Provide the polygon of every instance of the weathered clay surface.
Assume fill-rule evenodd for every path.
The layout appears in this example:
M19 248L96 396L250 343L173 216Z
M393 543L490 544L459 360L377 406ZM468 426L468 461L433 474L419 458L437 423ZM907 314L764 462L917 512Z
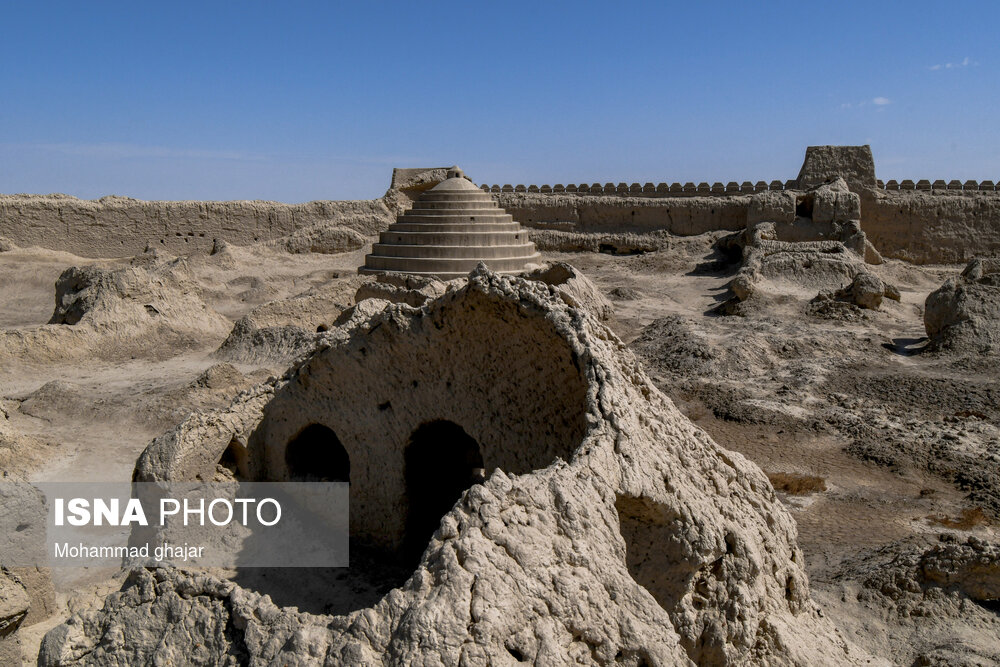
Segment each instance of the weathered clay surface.
M927 333L936 348L997 353L1000 349L1000 260L974 260L966 268L961 275L947 280L942 287L928 295L925 305L924 320Z
M22 622L27 616L30 605L28 594L22 583L15 575L5 568L0 570L0 640L14 633Z
M281 325L257 328L247 318L242 318L235 323L231 332L216 353L219 358L242 363L286 362L299 356L313 347L317 334L294 325Z
M55 606L53 583L49 569L37 567L0 567L0 665L20 665L22 653L21 628L43 621L53 613ZM38 489L5 472L0 490L0 499L5 511L0 517L0 524L5 560L25 562L26 555L17 551L26 548L29 553L45 552L46 544L46 519L44 511L44 498ZM0 446L4 445L0 432Z
M656 251L669 245L669 235L662 232L613 234L609 233L586 233L537 228L530 232L530 238L539 250L566 252L597 252L616 255L633 255Z
M973 537L961 543L951 536L947 540L925 550L908 550L894 555L887 565L868 569L862 582L870 597L882 597L893 602L897 613L914 613L920 606L940 604L950 597L950 606L959 607L963 598L986 604L1000 600L1000 547ZM954 608L951 614L957 614L958 609ZM885 550L889 555L893 550Z
M56 305L48 324L30 329L0 330L0 358L7 356L20 359L59 358L70 359L86 355L97 355L111 358L155 352L153 341L157 339L165 344L181 346L192 343L206 334L217 335L229 327L226 319L208 307L199 296L199 286L183 260L158 261L154 258L140 257L129 268L105 269L94 266L72 267L63 272L56 284Z
M978 256L1000 256L1000 197L995 193L973 193L937 190L929 192L891 192L869 190L862 193L862 206L864 227L874 245L885 256L920 264L953 263L967 262Z
M774 240L785 242L839 241L859 255L864 257L866 235L861 231L860 222L861 213L859 196L849 191L847 183L841 178L836 178L802 191L763 192L753 196L747 218L747 234L752 235L757 225L761 223L770 223L773 229L769 232Z
M962 539L943 533L937 545L925 540L910 540L891 544L846 560L832 577L833 581L840 582L847 605L840 613L858 615L859 608L869 613L875 611L894 627L895 642L876 630L863 638L864 643L881 653L891 655L897 664L965 666L1000 664L1000 619L994 609L1000 600L1000 550L996 545L974 537Z
M555 195L505 193L493 195L499 204L521 224L531 228L536 223L569 223L573 226L565 231L612 233L631 233L659 230L664 230L676 235L694 235L717 230L737 230L744 227L750 196L696 197L677 199L654 199L638 197Z
M0 235L23 247L36 245L57 250L66 250L85 257L126 257L140 253L149 246L177 254L210 250L216 237L242 246L274 239L320 223L340 223L364 235L373 235L393 221L389 210L381 200L345 201L318 201L302 204L255 201L216 202L210 201L144 201L126 197L110 196L95 200L83 200L67 195L0 195Z
M852 280L866 270L862 258L845 248L839 241L802 242L798 243L774 241L766 238L768 223L763 223L756 229L764 233L743 249L744 257L741 268L730 284L730 288L739 301L745 301L756 295L772 294L804 288L825 290L836 289Z
M857 192L876 186L875 166L871 150L868 145L858 146L827 146L807 146L805 158L797 179L797 186L802 189L808 189L825 182L840 177L844 178L852 191Z
M292 253L311 253L334 254L352 251L359 249L371 242L370 238L351 228L343 226L346 220L340 219L334 221L324 222L297 230L288 235L267 243L271 245L283 248Z
M523 274L527 280L539 281L556 288L558 294L569 306L586 310L597 316L601 320L607 320L613 316L614 308L595 285L582 273L570 265L563 262L556 262Z
M447 173L450 167L428 167L426 168L394 168L390 188L391 189L408 191L428 189L447 178Z
M257 307L236 321L229 335L216 352L218 358L245 363L265 362L287 362L312 348L318 333L330 328L342 312L353 305L352 289L368 281L360 278L355 278L350 281L314 288L291 298L271 301Z
M873 274L858 274L850 285L840 292L838 296L849 299L858 306L871 310L877 310L880 306L887 289L882 280Z
M435 278L417 275L387 272L374 275L372 280L363 282L355 294L355 302L359 303L366 299L379 299L395 303L403 303L418 308L428 301L439 296L445 292L447 284Z
M22 471L43 461L49 455L53 445L38 438L21 433L11 425L9 413L14 410L16 406L8 406L5 401L0 400L0 468L15 478L20 478Z
M849 285L833 292L822 292L810 302L810 311L814 314L832 319L858 319L861 315L860 310L879 310L884 297L899 301L901 295L896 287L883 281L872 273L863 272L857 274Z
M101 610L81 613L47 635L38 664L132 664L192 654L211 662L286 663L486 664L521 660L554 664L869 664L869 657L846 644L812 605L792 520L760 470L739 455L722 449L681 415L650 381L625 346L586 310L569 305L548 285L476 270L465 288L450 291L418 310L398 303L327 333L319 350L280 379L240 396L229 409L193 417L150 446L137 464L136 479L190 479L210 470L234 437L246 442L250 478L287 480L284 446L306 423L322 423L335 430L351 458L352 535L390 548L405 538L403 480L402 455L411 430L429 420L446 419L461 425L480 445L488 478L470 488L441 520L411 578L372 607L335 617L307 616L210 577L170 572L138 572Z
M13 665L20 664L22 652L18 638L15 634L28 615L30 607L30 602L28 594L20 580L12 573L5 569L0 569L0 663L7 665Z
M450 167L437 167L435 168L394 168L389 188L382 200L395 216L410 208L420 194L447 179Z
M902 309L921 315L922 293L918 300L901 284L902 304L886 299L878 311L863 310L863 320L827 322L804 317L800 304L778 304L739 318L704 318L700 313L656 319L631 344L658 385L719 442L746 453L766 471L791 471L846 481L837 472L863 461L862 484L842 493L835 488L781 494L799 523L799 542L806 554L813 596L840 630L863 648L900 665L993 665L997 655L997 605L988 598L973 599L960 591L964 581L984 582L971 588L995 589L996 576L990 560L995 549L995 518L1000 510L998 457L1000 397L995 379L996 361L976 354L957 372L958 355L920 354L919 317L911 317L897 352L888 350L886 331ZM894 558L913 564L893 585L915 603L900 605L862 586L887 572ZM900 546L896 541L946 529L956 535L933 558L922 555L938 546ZM950 584L936 585L916 569L919 562L930 563ZM906 274L884 269L903 264L893 261L875 270L885 282L898 280ZM799 459L790 458L789 432L804 442ZM978 535L984 548L950 549L964 544L970 534ZM941 507L950 485L956 504ZM867 530L856 529L856 520L871 521ZM915 345L910 359L902 358L907 345ZM872 548L877 556L853 561ZM884 501L887 493L897 493L891 503ZM880 467L884 472L876 481L872 476ZM935 476L949 486L937 486Z
M847 285L852 285L868 272L865 265L867 246L866 234L860 228L860 198L849 190L843 179L837 178L804 192L790 191L760 193L752 198L746 229L741 233L723 241L723 247L738 247L742 255L742 265L729 285L736 299L723 305L724 312L736 312L738 302L746 301L755 295L776 294L808 288L817 288L831 293ZM858 297L867 307L876 306L874 295L870 299L866 294L878 286L873 283L880 279L872 277L858 284Z

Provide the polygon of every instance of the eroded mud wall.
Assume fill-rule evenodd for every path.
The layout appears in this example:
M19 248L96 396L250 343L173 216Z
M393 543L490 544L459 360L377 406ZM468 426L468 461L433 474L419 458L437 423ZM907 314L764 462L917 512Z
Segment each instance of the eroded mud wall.
M922 264L945 263L964 263L976 257L1000 256L1000 192L956 192L952 191L902 192L883 192L876 190L862 193L862 226L869 239L884 256Z
M745 227L750 196L694 197L667 198L530 194L494 194L500 206L507 210L519 223L528 227L558 223L570 223L574 232L641 232L664 230L680 235L694 235L716 230L738 230Z
M288 204L260 201L145 201L122 197L107 197L97 200L83 200L63 195L0 195L0 235L20 246L40 246L90 257L130 256L143 252L148 246L176 254L211 250L214 239L241 245L278 238L305 227L325 222L340 224L370 236L391 223L392 216L381 200L342 201L317 201L301 204Z
M920 263L964 263L975 257L1000 255L1000 192L993 181L877 181L871 149L867 146L809 146L797 180L679 183L483 186L522 226L599 233L637 233L664 230L677 235L695 235L718 230L738 230L745 227L751 196L762 191L793 190L842 176L862 199L861 225L874 245L884 256ZM389 226L396 213L408 207L413 198L404 194L428 188L444 177L445 169L395 169L391 188L384 199L356 201L318 201L296 205L257 201L213 202L181 201L143 201L121 197L108 197L92 201L59 195L26 195L0 196L0 235L20 246L36 245L86 256L131 256L151 247L178 254L211 249L214 238L241 245L270 240L316 224L329 223L372 236Z

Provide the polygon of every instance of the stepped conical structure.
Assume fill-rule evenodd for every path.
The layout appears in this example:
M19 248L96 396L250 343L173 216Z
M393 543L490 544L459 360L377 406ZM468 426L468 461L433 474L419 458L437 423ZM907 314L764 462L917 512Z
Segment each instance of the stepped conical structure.
M375 243L359 273L399 272L433 276L445 279L465 276L481 262L497 273L515 273L524 270L527 264L538 260L539 255L519 224L493 201L491 196L468 180L460 169L452 167L444 181L423 193L410 209L399 216L396 222L380 235L379 243Z

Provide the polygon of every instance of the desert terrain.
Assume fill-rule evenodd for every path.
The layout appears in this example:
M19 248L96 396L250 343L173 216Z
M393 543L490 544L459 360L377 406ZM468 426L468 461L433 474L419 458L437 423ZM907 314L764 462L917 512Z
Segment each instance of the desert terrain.
M850 642L894 664L999 664L1000 610L996 603L997 565L988 558L968 582L934 582L923 562L941 545L994 557L1000 502L1000 397L997 357L928 351L922 310L927 295L964 268L959 265L912 265L892 259L870 270L899 289L899 301L885 300L876 311L853 307L825 315L809 308L817 290L788 280L779 296L762 300L735 317L717 312L739 263L719 250L720 232L691 237L656 236L655 247L632 254L543 252L543 261L571 263L594 283L614 309L607 326L632 349L660 389L694 423L723 447L742 453L766 472L795 521L814 600ZM226 247L220 252L177 258L149 252L132 258L95 260L40 248L13 248L0 254L0 320L6 345L0 350L3 426L0 455L5 477L44 480L128 481L138 456L150 441L193 411L225 406L237 393L283 370L282 356L270 348L256 360L224 345L235 322L257 318L253 326L325 327L351 306L362 279L356 275L364 251L335 254L290 254L273 246ZM73 325L53 325L55 284L66 269L87 266L110 270L139 268L168 278L149 281L164 288L159 297L177 309L173 319L154 313L140 325L113 311ZM54 570L55 606L43 621L24 623L17 636L29 656L47 630L121 585L120 572ZM323 588L312 595L275 594L276 602L322 611ZM280 307L290 300L317 297L317 307Z
M0 658L32 664L413 664L679 664L1000 665L1000 384L1000 263L991 256L994 190L883 191L867 147L810 147L796 183L728 193L597 194L485 193L458 169L398 170L382 200L288 207L264 202L172 205L125 200L86 202L58 197L7 198L36 221L24 228L5 218L22 243L0 238L0 468L9 482L350 481L350 568L234 567L14 568L0 577ZM133 255L128 249L93 257L91 240L113 233L101 216L143 215L159 209L177 230ZM87 257L34 243L43 228L61 225L63 206L88 224L50 247L76 242ZM251 216L255 236L221 239L234 216ZM862 207L899 211L865 229ZM906 206L936 218L937 227L907 223ZM498 199L517 209L527 228L496 204Z

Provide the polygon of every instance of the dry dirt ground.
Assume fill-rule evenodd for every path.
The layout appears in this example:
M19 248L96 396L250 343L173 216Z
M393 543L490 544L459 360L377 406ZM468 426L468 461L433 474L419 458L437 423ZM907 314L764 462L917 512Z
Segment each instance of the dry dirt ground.
M917 266L891 261L872 270L901 290L901 302L885 300L881 309L824 317L809 313L808 302L817 293L789 283L786 294L756 305L740 317L714 313L736 268L712 249L717 235L670 239L660 251L624 256L590 253L545 253L545 259L570 262L593 280L616 308L610 326L643 360L651 376L685 414L723 446L744 453L767 472L796 519L816 601L853 642L898 664L1000 664L1000 610L994 602L972 603L953 587L930 593L913 572L924 552L941 544L965 544L970 537L996 543L1000 522L1000 401L997 359L963 358L924 353L923 299L961 266ZM222 327L205 336L150 336L148 345L120 346L120 354L58 337L27 357L0 353L0 407L7 416L7 438L0 437L0 467L4 474L42 481L127 481L136 458L149 441L194 410L225 405L235 394L281 370L281 363L227 363L214 354L229 332ZM318 289L340 290L351 299L365 251L334 255L290 254L269 248L230 248L226 253L187 257L185 288L231 323L263 304ZM56 279L72 266L126 267L130 260L94 260L33 248L0 253L0 330L30 332L45 326L53 312ZM48 628L118 585L114 572L61 570L54 573L59 614L21 630L25 643L37 643ZM884 584L888 572L898 585Z

